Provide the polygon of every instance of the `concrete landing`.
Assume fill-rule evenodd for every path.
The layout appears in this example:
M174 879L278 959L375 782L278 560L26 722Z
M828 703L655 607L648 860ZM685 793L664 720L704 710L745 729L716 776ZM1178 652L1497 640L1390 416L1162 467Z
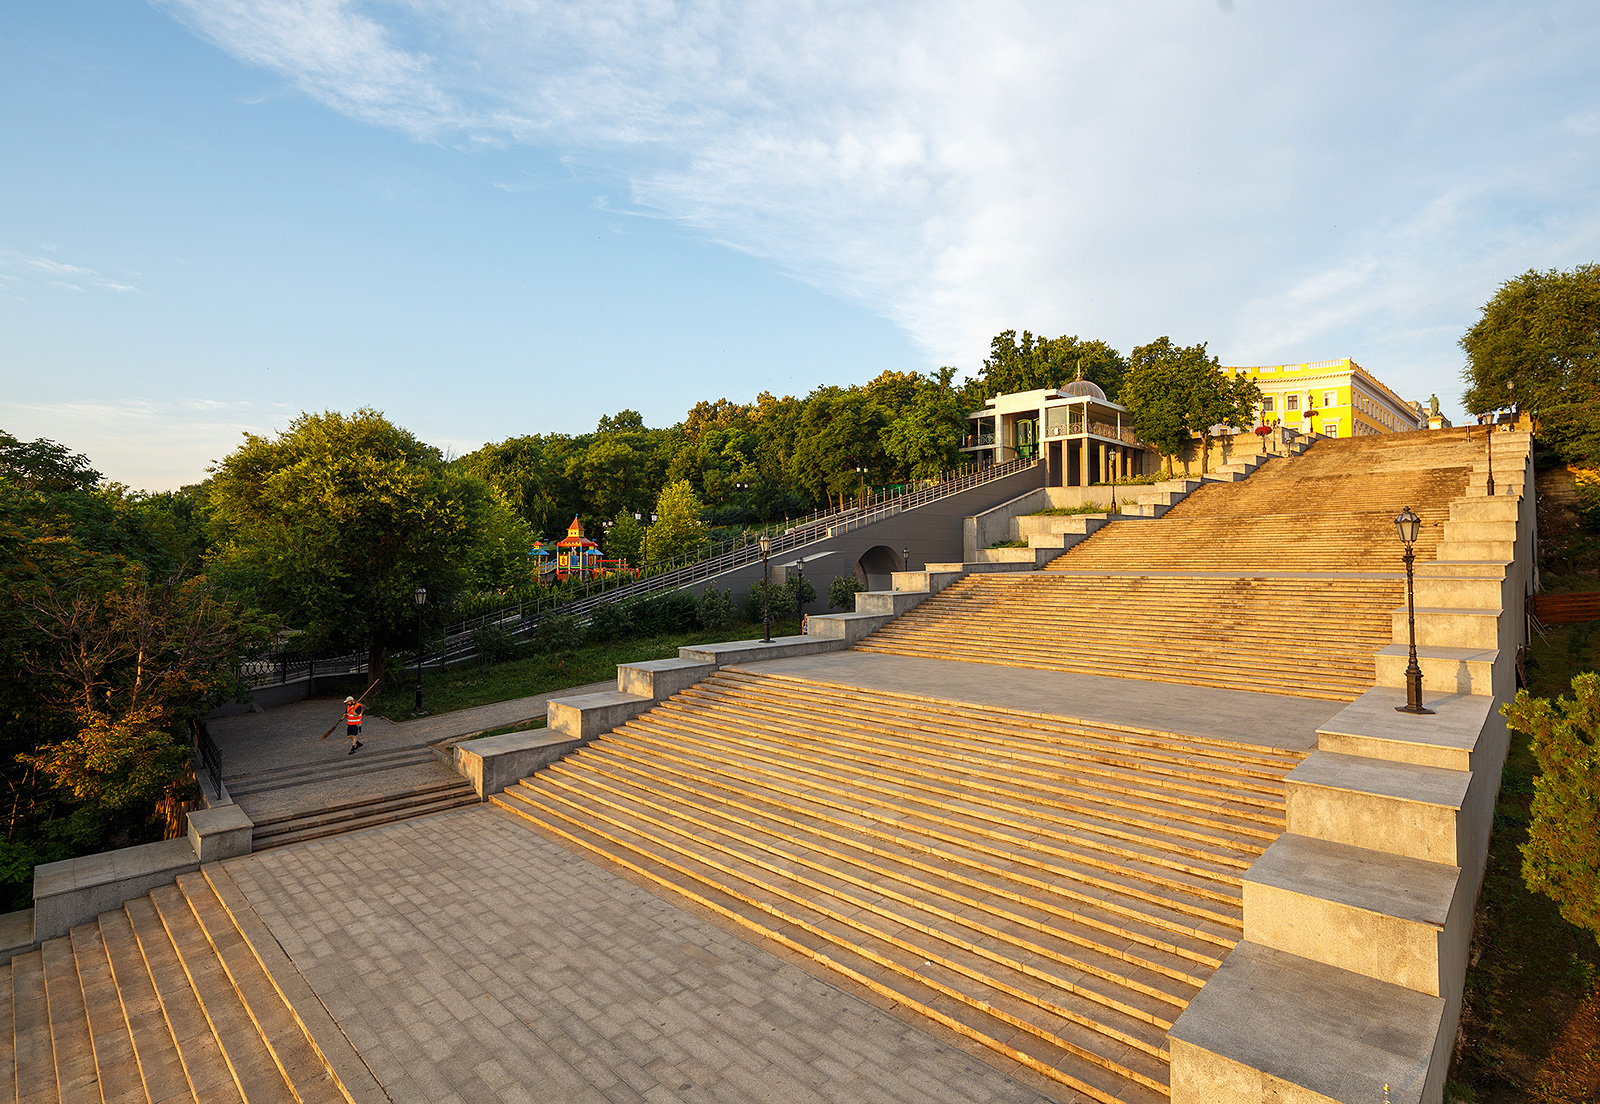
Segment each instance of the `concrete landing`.
M481 806L230 860L225 867L392 1100L454 1104L639 1104L670 1101L895 1104L1074 1102L1073 1093L1042 1094L953 1045L565 849L493 807Z
M933 699L1060 716L1261 744L1282 749L1308 751L1316 745L1318 728L1347 707L1343 702L1097 676L852 651L762 662L735 667L755 674L772 673ZM1263 685L1270 685L1270 673L1263 672Z

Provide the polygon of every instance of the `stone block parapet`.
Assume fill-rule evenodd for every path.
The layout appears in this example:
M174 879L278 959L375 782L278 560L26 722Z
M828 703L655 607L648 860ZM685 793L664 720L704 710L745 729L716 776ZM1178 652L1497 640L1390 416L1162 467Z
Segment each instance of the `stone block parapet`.
M686 659L681 657L619 665L617 669L617 690L621 693L650 698L656 701L663 700L695 684L715 671L717 666L715 662L697 659Z
M230 803L187 813L187 836L200 862L210 862L251 853L254 824L238 805Z
M95 919L100 913L121 907L126 901L148 894L151 890L174 883L179 875L199 870L201 861L190 839L186 837L38 865L34 871L34 938L37 943L65 935L75 926Z
M582 745L584 740L563 733L546 730L531 730L478 739L455 744L450 748L455 769L471 782L480 801L501 792L524 777L557 761Z
M584 743L625 723L654 705L654 699L639 695L608 691L549 700L547 707L547 730Z

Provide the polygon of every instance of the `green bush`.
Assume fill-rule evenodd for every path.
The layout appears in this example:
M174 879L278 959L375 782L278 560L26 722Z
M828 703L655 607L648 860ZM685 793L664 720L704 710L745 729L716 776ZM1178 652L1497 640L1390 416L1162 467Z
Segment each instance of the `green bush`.
M1527 842L1522 845L1523 877L1529 889L1555 901L1563 918L1600 938L1600 673L1586 672L1572 678L1573 698L1534 698L1524 689L1502 711L1512 728L1527 735L1541 771L1535 780Z
M581 634L576 618L570 615L546 615L538 621L531 633L531 644L536 653L546 655L569 652L578 647L581 642Z
M590 642L609 643L628 637L633 629L632 617L629 608L612 601L600 601L592 608L586 637Z
M854 595L866 588L854 575L835 577L828 587L828 604L830 609L842 609L848 612L854 610Z
M792 593L783 586L770 583L757 582L752 587L745 607L745 620L758 624L763 622L763 588L769 595L771 621L792 620L796 616Z
M696 604L696 613L698 622L701 628L710 631L717 631L727 627L733 620L734 614L731 593L709 586L703 590Z
M790 607L798 613L803 611L808 604L816 599L817 595L815 588L803 574L797 572L788 577L785 584Z
M642 636L652 636L692 631L698 626L697 604L694 596L687 591L675 591L634 602L630 607L635 635Z
M516 657L518 650L517 643L512 633L503 625L494 623L486 623L473 630L470 635L474 649L481 660L488 664L499 663Z

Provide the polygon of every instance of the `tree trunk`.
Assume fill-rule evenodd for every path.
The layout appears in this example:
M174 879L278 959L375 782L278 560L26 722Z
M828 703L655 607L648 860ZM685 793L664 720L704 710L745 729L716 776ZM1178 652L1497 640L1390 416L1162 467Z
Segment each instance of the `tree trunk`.
M1211 441L1211 437L1208 431L1201 435L1200 445L1201 447L1202 475L1208 474L1209 470L1209 449Z
M387 648L384 643L375 641L369 645L368 662L368 681L374 684L367 697L374 698L381 695L385 689L384 678L386 672Z

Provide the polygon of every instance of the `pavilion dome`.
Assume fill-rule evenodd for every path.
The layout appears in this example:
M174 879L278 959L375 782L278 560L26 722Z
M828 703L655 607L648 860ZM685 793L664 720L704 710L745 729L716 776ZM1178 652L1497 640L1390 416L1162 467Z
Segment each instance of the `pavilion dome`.
M1075 397L1086 397L1101 401L1107 401L1106 396L1101 388L1091 381L1079 378L1066 384L1059 390L1065 395Z

